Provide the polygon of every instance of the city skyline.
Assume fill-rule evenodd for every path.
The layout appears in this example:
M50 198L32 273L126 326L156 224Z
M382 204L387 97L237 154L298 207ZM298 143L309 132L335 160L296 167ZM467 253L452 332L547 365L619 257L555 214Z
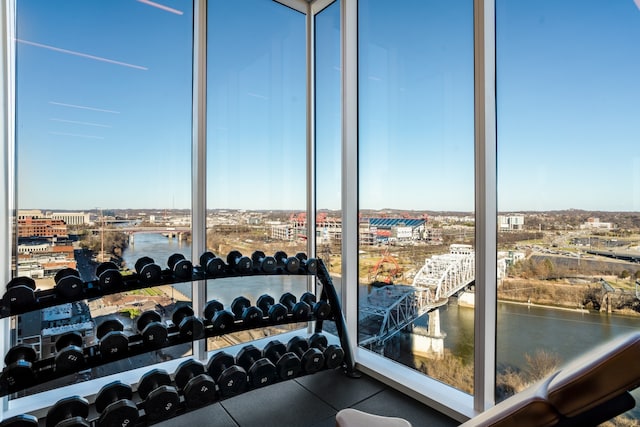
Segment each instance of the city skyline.
M138 209L191 208L191 8L181 1L141 2L44 2L17 0L17 208L92 209L96 206ZM640 11L633 0L615 0L602 7L600 0L528 3L497 1L498 210L505 212L581 209L591 211L640 212L640 129L635 122L640 113L640 46ZM360 209L473 212L473 55L471 2L446 2L438 7L418 3L405 9L363 1L361 6ZM304 15L271 2L249 0L243 7L232 1L210 6L207 209L304 210L306 205ZM335 4L321 14L334 14L318 43L326 43L319 92L316 115L320 121L318 162L336 167L340 133L339 96L340 69L337 21L339 9ZM339 209L339 175L325 167L318 172L318 208ZM384 16L384 32L374 25ZM246 16L248 6L257 13Z

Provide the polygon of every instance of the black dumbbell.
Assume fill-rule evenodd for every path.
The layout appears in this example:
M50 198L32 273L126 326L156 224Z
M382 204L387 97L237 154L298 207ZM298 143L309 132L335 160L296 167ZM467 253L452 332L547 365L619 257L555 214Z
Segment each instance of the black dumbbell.
M240 296L233 300L231 306L231 310L235 316L237 320L242 320L243 324L251 325L255 325L262 321L263 313L261 309L251 305L250 301L246 297Z
M207 405L216 401L217 397L214 381L211 376L206 373L204 365L198 361L192 359L188 359L180 364L177 369L174 376L176 384L181 391L189 408L195 408Z
M325 364L328 369L334 369L338 367L342 364L344 357L344 351L339 345L328 345L327 337L319 333L314 333L308 340L310 347L319 349L323 354L325 360Z
M138 386L138 392L143 401L143 407L146 415L149 421L163 420L171 417L176 414L179 407L180 399L176 388L171 385L171 379L169 375L166 371L159 369L153 369L142 376Z
M4 420L0 423L0 427L38 427L38 421L37 417L29 414L20 414L15 416L8 418Z
M170 255L167 263L169 268L173 273L176 278L180 280L191 280L193 277L193 265L190 261L186 259L184 255L177 253Z
M301 361L299 357L292 352L287 352L286 347L283 343L277 340L273 340L266 344L263 350L263 356L269 359L275 364L278 375L282 380L286 380L291 379L299 375L301 371Z
M96 270L96 275L98 278L101 289L106 292L112 291L122 287L123 283L123 279L118 267L114 262L108 261L110 262L104 262L99 265Z
M230 354L221 351L213 355L207 364L207 371L218 386L221 397L232 397L245 391L247 386L247 372L241 367L235 364L235 359Z
M304 373L311 374L315 373L323 369L325 364L324 356L320 350L316 348L310 348L309 344L305 338L297 336L291 338L287 345L287 351L291 351L300 357L302 364L302 369Z
M311 310L315 317L320 320L327 319L331 316L331 308L327 302L323 300L316 301L316 296L310 292L306 292L301 296L300 300L310 306Z
M310 274L317 274L317 260L314 258L308 258L304 252L299 252L294 256L300 261L300 265L303 270Z
M242 255L239 251L231 251L227 256L227 263L230 269L231 270L238 273L247 273L251 272L253 267L252 262L250 258Z
M85 363L84 354L82 349L83 343L83 336L78 332L75 331L59 336L55 343L55 347L57 352L55 358L55 370L61 372L70 372L82 369Z
M23 388L32 384L35 382L36 376L32 365L37 357L36 351L32 346L24 344L18 344L10 349L5 356L5 360L6 368L3 370L1 378L2 389L6 389L9 391L19 388Z
M237 364L244 368L248 375L248 383L251 388L256 388L266 386L274 383L277 379L277 374L275 365L268 359L262 356L261 351L253 345L249 344L241 348L236 357Z
M226 265L223 259L217 256L213 253L208 251L203 253L200 257L200 265L204 270L206 275L214 277L219 276L225 273L226 269Z
M233 328L235 321L235 316L230 310L224 310L223 304L216 300L213 300L206 303L204 310L204 317L211 322L214 330L220 332L224 332Z
M67 300L74 300L80 298L84 292L83 280L81 279L78 271L72 268L64 268L56 273L54 277L56 295Z
M139 276L141 281L148 284L155 284L161 281L162 271L159 265L155 263L153 259L145 256L138 259L135 264L135 269Z
M298 273L300 266L300 260L295 257L290 257L283 251L278 251L273 255L276 260L278 267L285 271L289 273Z
M3 305L13 310L28 310L35 307L36 301L35 290L36 286L35 281L31 278L22 276L12 279L6 286L6 291L3 297Z
M192 340L197 340L203 338L205 334L204 324L202 320L194 315L193 309L188 305L182 305L175 309L172 315L173 322L179 329L181 337Z
M112 427L133 426L139 417L139 411L132 399L133 392L131 386L118 381L114 381L103 386L96 395L95 404L96 411L101 414L96 423L96 427Z
M260 251L256 251L252 253L251 259L253 264L253 266L256 270L265 273L271 273L275 272L277 267L277 263L274 257L270 256L266 256L264 252Z
M124 327L121 321L115 318L106 320L97 327L96 334L99 341L99 349L101 357L106 358L119 358L128 353L129 340L123 331Z
M166 325L162 323L162 319L159 313L153 310L149 310L142 313L137 320L137 329L141 334L145 344L155 347L160 347L166 343L168 336L168 331Z
M90 423L86 419L89 412L89 404L87 400L80 396L73 396L64 398L55 403L49 410L46 417L46 427L68 427L72 426L76 427L80 426L85 427L90 427Z
M289 311L292 315L294 319L302 321L307 321L309 318L311 310L310 306L306 303L302 301L298 302L295 296L288 292L281 296L280 303L284 305Z
M277 323L282 322L287 319L288 312L286 307L280 303L274 303L274 298L266 294L259 296L257 302L257 306L262 310L263 314L266 313L270 320Z

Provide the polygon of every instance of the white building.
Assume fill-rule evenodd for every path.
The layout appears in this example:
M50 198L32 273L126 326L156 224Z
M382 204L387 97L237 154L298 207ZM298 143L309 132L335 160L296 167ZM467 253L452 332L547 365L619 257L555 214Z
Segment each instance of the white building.
M82 225L90 223L90 214L83 212L55 212L51 214L51 219L59 219L64 221L66 225Z
M520 214L513 214L509 215L498 215L498 231L510 231L523 230L525 221L524 215Z
M580 225L581 230L582 229L610 229L614 228L612 223L608 222L600 222L599 218L595 217L591 217L587 219L587 221Z

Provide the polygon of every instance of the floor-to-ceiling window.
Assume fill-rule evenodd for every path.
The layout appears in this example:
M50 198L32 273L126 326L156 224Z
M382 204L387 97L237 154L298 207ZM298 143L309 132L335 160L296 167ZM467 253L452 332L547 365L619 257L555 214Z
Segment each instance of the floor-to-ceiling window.
M16 1L16 61L17 245L14 275L32 277L38 289L55 288L64 276L77 273L82 281L95 280L101 264L110 262L125 275L138 268L137 259L148 256L165 269L173 253L190 256L191 222L191 138L192 2L174 2L173 7L152 2L72 1ZM15 318L13 342L32 345L40 358L52 357L59 351L55 344L64 333L79 333L85 346L96 344L96 327L109 318L121 322L126 334L138 333L136 320L143 311L157 311L162 320L170 319L175 303L191 301L190 287L167 286L119 294L27 313ZM45 386L49 388L182 356L192 348L181 346L84 371Z
M307 250L306 118L306 74L305 15L278 3L259 0L243 1L224 0L208 3L207 146L206 242L207 250L227 262L228 255L235 251L232 258L240 259L238 254L251 258L255 268L259 269L266 257L289 258ZM207 282L207 300L217 299L228 309L237 297L245 297L253 305L261 295L268 294L277 302L284 293L290 292L298 299L307 289L306 276L265 276L246 278L218 279ZM228 344L228 340L247 341L253 337L276 333L289 327L258 329L209 341L209 349Z
M342 162L341 149L341 101L340 32L340 2L336 1L315 16L315 101L316 191L315 195L317 208L316 219L316 254L325 264L339 293L341 285L342 249L341 171Z
M474 205L473 30L473 1L392 2L363 0L358 3L358 201L359 207L358 254L358 287L358 344L468 393L473 393L474 241L475 219Z
M632 260L640 255L640 130L637 119L640 115L640 50L637 42L640 38L640 10L636 1L560 1L516 2L498 0L496 25L498 157L498 228L497 399L502 400L586 350L640 326L637 293L640 265Z

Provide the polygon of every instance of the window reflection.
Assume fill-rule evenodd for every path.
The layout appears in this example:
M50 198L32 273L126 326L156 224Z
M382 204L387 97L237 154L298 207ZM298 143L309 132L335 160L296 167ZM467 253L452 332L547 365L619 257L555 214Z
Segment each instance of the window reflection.
M307 251L306 173L305 16L278 3L259 0L240 2L228 0L209 4L208 28L207 177L207 249L224 260L232 250L250 258L257 250L272 257L280 250L291 256ZM228 309L237 297L244 296L254 305L262 294L268 294L277 301L285 292L291 292L298 298L308 289L305 276L278 276L210 280L207 284L207 301L217 299ZM209 340L209 349L226 345L281 331L288 326L243 332Z
M340 2L336 1L317 15L315 19L316 36L315 61L316 141L316 202L317 206L316 221L316 255L325 262L339 295L341 284L340 276L342 263L341 176L341 99L340 90L341 86L340 45Z
M191 4L180 4L178 9L161 9L143 2L17 0L16 78L17 186L17 258L14 275L34 278L38 289L52 289L70 269L76 270L82 281L95 280L99 264L110 261L125 275L133 273L138 257L150 256L164 269L172 253L190 254L191 224L190 210L192 31ZM54 345L65 332L79 332L84 347L97 344L96 327L109 319L119 319L126 335L138 333L136 319L145 310L157 310L163 320L168 320L176 302L191 300L190 288L165 286L68 304L15 317L12 343L32 344L39 358L53 357L59 351ZM182 356L191 346L182 346L108 364L31 389L30 393Z

